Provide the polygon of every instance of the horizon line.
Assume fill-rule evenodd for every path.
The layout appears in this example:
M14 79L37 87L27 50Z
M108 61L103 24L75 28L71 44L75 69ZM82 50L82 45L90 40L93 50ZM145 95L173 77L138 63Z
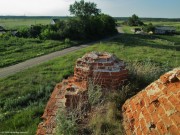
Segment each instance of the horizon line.
M36 15L38 16L34 15L30 16L32 15L0 15L0 17L74 17L69 15L62 16L54 15L55 16L51 15L46 15L48 16L44 15ZM155 18L160 19L180 19L180 18L176 17L178 18L170 17L138 17L141 18L152 18L157 19ZM130 16L111 16L114 18L128 18L132 16Z

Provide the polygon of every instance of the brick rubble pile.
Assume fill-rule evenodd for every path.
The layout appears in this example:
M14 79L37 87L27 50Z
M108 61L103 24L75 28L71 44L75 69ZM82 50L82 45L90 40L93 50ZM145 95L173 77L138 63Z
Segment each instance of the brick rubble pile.
M180 135L180 68L177 68L163 75L156 81L151 84L146 88L133 97L127 100L123 106L122 108L123 110L123 124L127 135L134 135L132 134L139 135Z
M104 53L96 52L86 53L82 58L79 58L76 62L76 64L74 70L74 76L62 81L62 82L57 84L54 89L45 109L44 113L42 117L43 121L38 126L37 135L43 135L47 134L50 135L54 135L55 133L56 121L56 117L59 108L67 108L72 106L76 106L76 103L77 105L81 96L81 101L82 103L82 99L87 100L88 96L87 98L88 80L92 80L93 84L101 86L103 89L110 90L114 90L118 88L127 79L128 72L125 68L124 62L118 59L113 55L105 52Z

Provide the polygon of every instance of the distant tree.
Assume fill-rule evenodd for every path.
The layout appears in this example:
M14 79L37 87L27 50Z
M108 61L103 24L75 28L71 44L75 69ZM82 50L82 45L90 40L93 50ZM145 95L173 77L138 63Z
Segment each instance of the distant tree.
M145 24L140 20L138 16L134 14L134 15L131 16L133 17L128 18L127 24L130 26L141 26Z
M69 10L71 14L81 18L85 18L93 15L98 15L101 11L102 10L98 9L96 4L92 2L86 2L83 0L82 0L78 2L76 0L75 3L71 5L70 6Z

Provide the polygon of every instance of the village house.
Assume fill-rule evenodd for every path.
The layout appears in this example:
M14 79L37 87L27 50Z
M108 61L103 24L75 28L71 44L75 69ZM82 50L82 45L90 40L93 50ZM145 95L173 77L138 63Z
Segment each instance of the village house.
M154 28L156 29L155 30L154 33L157 34L173 34L177 31L176 30L174 27L170 26L158 26Z
M52 19L50 23L52 25L54 25L61 20L58 19Z

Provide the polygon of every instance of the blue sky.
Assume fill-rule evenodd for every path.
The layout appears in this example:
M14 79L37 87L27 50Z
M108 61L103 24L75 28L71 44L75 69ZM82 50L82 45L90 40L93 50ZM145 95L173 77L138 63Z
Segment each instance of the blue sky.
M121 17L127 17L133 15L131 14L136 14L141 17L152 17L173 18L180 18L180 0L86 0L88 1L95 2L97 5L102 11L104 13L108 14L112 16ZM68 9L70 4L74 3L75 0L0 0L0 15L16 15L37 16L65 16L70 15Z

